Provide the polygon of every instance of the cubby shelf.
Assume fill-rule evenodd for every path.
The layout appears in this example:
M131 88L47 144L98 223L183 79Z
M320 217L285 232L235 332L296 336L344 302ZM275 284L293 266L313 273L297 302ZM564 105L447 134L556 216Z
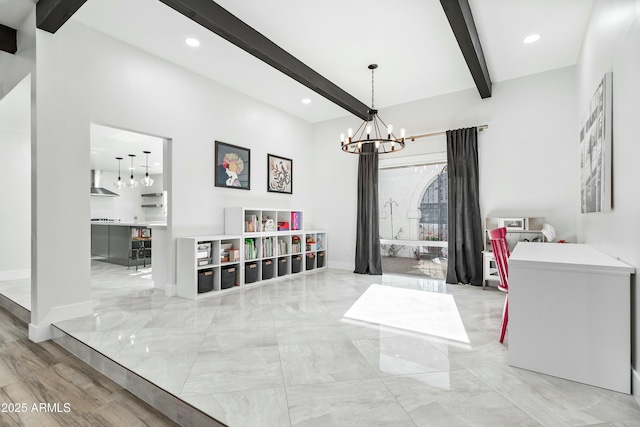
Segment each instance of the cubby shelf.
M304 273L326 268L327 232L322 230L303 230L303 212L298 210L242 208L225 208L225 235L184 237L178 238L177 253L177 280L178 296L193 299L197 299L220 294L226 291L278 279L288 275ZM237 260L222 262L220 258L223 245L229 245L238 252ZM234 286L224 290L225 278L229 277L226 267L235 268ZM202 284L207 285L204 290Z
M182 237L177 239L177 294L182 297L192 299L200 299L227 291L242 284L242 275L240 251L241 236L208 236ZM237 255L234 259L234 251L237 251Z
M326 268L326 245L327 235L326 231L304 230L304 213L300 210L292 210L234 207L225 209L225 232L231 234L240 234L245 243L242 255L244 271L243 276L245 285L249 285L275 279L291 274L297 274L323 268Z

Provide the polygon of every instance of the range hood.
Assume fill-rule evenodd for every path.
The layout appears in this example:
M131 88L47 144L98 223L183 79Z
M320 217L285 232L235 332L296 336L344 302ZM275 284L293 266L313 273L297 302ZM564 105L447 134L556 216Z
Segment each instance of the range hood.
M102 171L98 170L91 170L91 196L99 196L116 197L120 195L103 187L102 186Z

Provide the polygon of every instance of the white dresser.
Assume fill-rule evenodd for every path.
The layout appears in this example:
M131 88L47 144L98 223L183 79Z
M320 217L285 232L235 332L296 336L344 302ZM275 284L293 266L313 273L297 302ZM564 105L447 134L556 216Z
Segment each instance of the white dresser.
M629 394L631 390L630 293L630 275L636 273L634 268L587 245L579 244L535 243L519 242L509 258L509 318L508 329L509 365Z

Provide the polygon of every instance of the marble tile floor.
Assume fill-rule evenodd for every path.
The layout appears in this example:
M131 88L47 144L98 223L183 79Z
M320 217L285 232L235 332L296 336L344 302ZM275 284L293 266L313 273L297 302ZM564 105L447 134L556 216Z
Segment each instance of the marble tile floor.
M504 345L497 342L504 294L492 288L445 284L444 281L405 275L364 276L337 270L326 270L308 274L296 275L195 301L165 296L151 287L149 270L135 273L118 266L92 262L93 315L57 323L58 328L204 412L231 426L533 426L640 425L640 409L634 397L507 366L508 337Z
M4 310L0 308L0 426L168 426L178 425L125 390L113 381L97 372L52 341L37 343L30 341L24 323Z

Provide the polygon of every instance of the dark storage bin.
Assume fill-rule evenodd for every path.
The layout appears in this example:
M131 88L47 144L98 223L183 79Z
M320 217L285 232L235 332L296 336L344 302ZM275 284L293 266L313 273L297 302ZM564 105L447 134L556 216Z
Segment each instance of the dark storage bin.
M274 272L274 265L273 260L269 259L267 260L263 260L262 263L262 280L272 279Z
M314 269L315 254L314 253L310 253L306 255L306 270L310 270Z
M291 269L292 273L298 273L301 271L302 261L302 256L298 255L294 255L296 256L292 256L291 265Z
M236 266L225 266L227 267L222 267L221 272L221 289L227 289L232 287L235 285L236 275Z
M198 273L198 293L203 293L208 292L213 290L214 280L214 273L212 269L208 269L204 270L200 270Z
M282 276L288 273L288 260L286 257L282 257L278 259L278 276Z
M253 283L257 281L258 273L258 267L256 262L250 262L245 264L245 283Z
M321 268L324 267L325 255L325 253L323 252L318 252L317 256L317 260L316 265L317 263L317 268Z

